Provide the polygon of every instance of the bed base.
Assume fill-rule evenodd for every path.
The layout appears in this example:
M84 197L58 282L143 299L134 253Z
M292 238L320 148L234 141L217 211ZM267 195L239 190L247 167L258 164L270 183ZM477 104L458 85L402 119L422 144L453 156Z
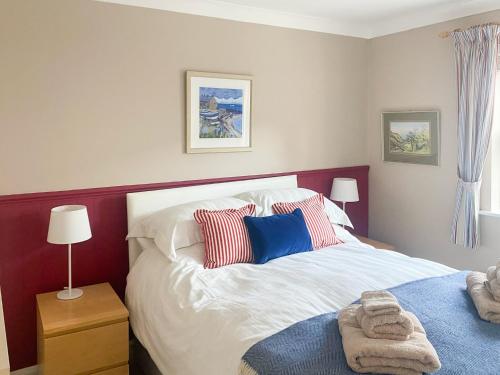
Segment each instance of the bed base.
M130 344L130 353L131 351L130 360L131 364L130 373L132 375L168 375L166 374L162 374L150 356L146 349L145 349L137 338L133 337Z

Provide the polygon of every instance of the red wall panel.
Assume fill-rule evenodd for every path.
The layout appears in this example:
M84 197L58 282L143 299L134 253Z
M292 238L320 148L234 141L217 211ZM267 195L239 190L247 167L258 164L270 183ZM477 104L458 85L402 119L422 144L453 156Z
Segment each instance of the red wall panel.
M11 366L13 370L33 365L36 361L36 335L35 294L44 292L62 289L67 283L67 259L66 246L49 244L46 240L50 211L52 207L67 204L82 204L87 206L93 235L90 240L73 245L73 282L75 286L80 286L108 281L122 298L124 294L128 269L128 250L125 238L127 231L126 206L126 193L133 192L196 185L293 174L297 174L299 186L309 188L329 195L333 177L352 177L357 179L360 202L347 204L347 211L358 233L364 235L368 233L368 166L361 166L309 171L176 182L42 193L0 196L0 284L2 291L7 337Z

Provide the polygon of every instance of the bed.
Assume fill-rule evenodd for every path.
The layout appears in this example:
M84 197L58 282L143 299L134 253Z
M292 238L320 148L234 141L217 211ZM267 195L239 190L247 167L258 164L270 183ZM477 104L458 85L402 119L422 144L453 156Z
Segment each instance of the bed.
M346 231L340 234L343 244L312 252L296 254L274 260L263 265L239 264L210 270L203 268L203 244L196 244L181 250L175 262L168 261L152 240L145 239L129 239L130 271L127 280L126 301L130 314L130 323L136 337L155 365L146 371L171 375L220 374L237 375L242 355L254 344L300 321L322 314L338 310L357 299L363 290L385 289L415 280L452 274L456 270L434 262L406 256L396 252L376 249L361 242ZM278 177L127 194L128 224L130 228L141 219L161 209L187 202L229 196L251 190L298 187L296 176Z

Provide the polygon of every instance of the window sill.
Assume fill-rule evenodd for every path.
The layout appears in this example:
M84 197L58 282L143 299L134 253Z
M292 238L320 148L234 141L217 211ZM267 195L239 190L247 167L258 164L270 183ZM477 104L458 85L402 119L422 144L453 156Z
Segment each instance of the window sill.
M491 217L494 217L500 219L500 211L493 211L482 210L479 212L479 216L480 215Z

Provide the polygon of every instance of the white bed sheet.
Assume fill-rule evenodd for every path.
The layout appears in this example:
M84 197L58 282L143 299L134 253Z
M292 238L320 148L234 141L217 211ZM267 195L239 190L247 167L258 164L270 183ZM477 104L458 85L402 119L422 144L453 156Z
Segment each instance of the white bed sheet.
M387 288L418 279L449 274L456 270L434 262L406 256L396 252L374 249L368 245L356 241L316 251L292 255L271 261L263 265L239 264L206 271L202 266L202 243L179 251L177 262L170 263L154 246L143 252L129 274L126 295L127 304L134 333L148 351L162 373L170 375L237 375L241 357L255 343L299 321L321 314L338 310L359 297L362 291Z

